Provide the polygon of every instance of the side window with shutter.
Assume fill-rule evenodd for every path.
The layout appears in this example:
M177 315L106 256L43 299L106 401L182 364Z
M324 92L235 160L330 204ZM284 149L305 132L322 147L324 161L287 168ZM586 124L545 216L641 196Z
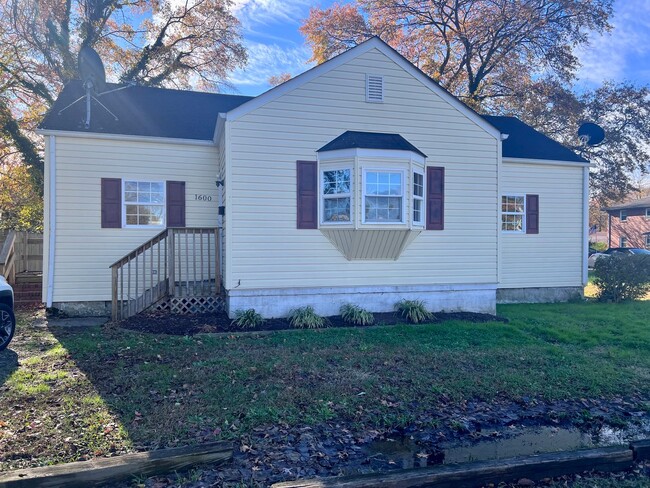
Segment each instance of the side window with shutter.
M297 161L297 229L318 229L318 192L317 165L317 161Z
M539 234L539 195L526 194L526 234Z
M426 230L444 230L444 190L445 186L444 182L445 172L445 167L427 167L427 184L426 193L427 197L426 206Z
M121 228L122 224L122 180L118 178L101 178L101 228Z

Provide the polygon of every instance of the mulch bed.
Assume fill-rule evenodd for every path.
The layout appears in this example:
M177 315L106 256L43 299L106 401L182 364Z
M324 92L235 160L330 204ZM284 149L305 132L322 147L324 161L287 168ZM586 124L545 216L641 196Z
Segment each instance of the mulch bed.
M201 333L223 333L272 331L294 329L288 321L283 318L267 319L260 327L243 329L235 325L225 312L186 315L163 313L142 314L134 316L120 322L118 326L126 329L143 332L172 335L193 335ZM461 312L445 313L439 312L427 323L440 323L453 320L477 323L498 322L508 323L508 318L487 314L467 312ZM374 313L375 320L374 325L391 325L404 324L406 320L397 313ZM366 327L348 324L339 315L326 317L327 327L339 328L344 327Z

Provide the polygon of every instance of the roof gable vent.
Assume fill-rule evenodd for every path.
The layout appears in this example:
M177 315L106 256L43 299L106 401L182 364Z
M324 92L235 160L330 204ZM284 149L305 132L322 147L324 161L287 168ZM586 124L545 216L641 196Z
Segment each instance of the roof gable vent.
M384 101L384 91L383 76L377 75L366 75L366 102L372 102L379 103Z

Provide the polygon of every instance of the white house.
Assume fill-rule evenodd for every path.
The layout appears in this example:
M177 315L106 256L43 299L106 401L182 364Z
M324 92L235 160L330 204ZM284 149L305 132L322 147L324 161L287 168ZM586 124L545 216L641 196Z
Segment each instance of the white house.
M588 162L515 118L481 116L460 102L379 39L374 38L255 98L131 86L102 96L100 101L116 115L117 120L93 101L90 126L85 127L85 102L60 111L84 92L79 81L67 85L39 130L46 139L46 228L43 301L69 313L129 314L151 305L168 309L171 297L188 308L208 304L221 288L229 312L253 307L267 317L285 316L291 308L311 304L322 315L336 314L342 303L354 302L372 311L389 311L402 298L423 300L431 310L462 310L494 313L497 302L556 301L580 294L586 281Z

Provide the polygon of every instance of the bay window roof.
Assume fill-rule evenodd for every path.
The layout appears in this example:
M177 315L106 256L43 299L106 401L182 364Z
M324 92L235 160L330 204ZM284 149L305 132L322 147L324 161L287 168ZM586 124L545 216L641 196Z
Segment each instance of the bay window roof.
M399 134L369 132L347 131L342 134L316 151L322 152L353 148L368 149L399 150L411 151L420 155L425 158L427 157L425 154Z

